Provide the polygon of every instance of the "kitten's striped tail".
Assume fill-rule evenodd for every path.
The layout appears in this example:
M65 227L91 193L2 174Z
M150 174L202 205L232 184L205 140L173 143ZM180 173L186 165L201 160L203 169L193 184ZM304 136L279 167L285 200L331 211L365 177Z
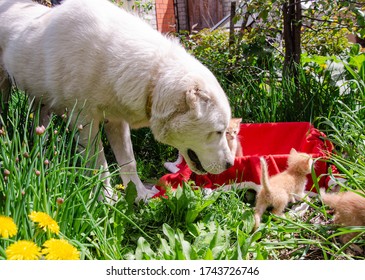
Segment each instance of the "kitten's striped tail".
M269 183L268 167L267 164L266 159L265 161L264 157L260 157L261 169L261 184L263 187L267 192L270 192Z

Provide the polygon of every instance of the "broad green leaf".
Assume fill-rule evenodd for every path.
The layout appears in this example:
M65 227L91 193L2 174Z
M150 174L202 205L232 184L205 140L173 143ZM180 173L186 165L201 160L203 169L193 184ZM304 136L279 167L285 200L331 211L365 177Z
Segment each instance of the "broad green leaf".
M135 184L131 181L130 181L127 186L125 193L126 193L125 198L127 202L128 206L128 210L127 212L129 213L133 211L134 204L137 197L137 192Z
M177 258L177 259L182 260L187 260L194 259L193 249L192 248L190 243L184 239L184 235L182 231L179 229L177 229L177 240L175 250L176 250Z
M155 258L155 254L152 250L149 243L142 237L140 237L137 242L137 246L135 254L136 259L143 260L150 260Z
M163 233L168 237L169 243L172 249L173 248L175 247L175 231L167 224L163 224L162 229L163 229Z
M159 252L162 253L163 256L165 260L173 260L175 257L173 253L174 253L173 251L166 240L162 238L160 238L161 246L160 244Z
M195 206L196 207L191 207L187 212L185 221L186 221L187 224L193 223L200 213L207 207L212 204L217 200L220 195L220 192L213 192L212 194L205 198L203 198L203 201L199 201Z
M210 248L208 248L208 250L206 252L205 257L204 255L204 260L214 260L213 254Z

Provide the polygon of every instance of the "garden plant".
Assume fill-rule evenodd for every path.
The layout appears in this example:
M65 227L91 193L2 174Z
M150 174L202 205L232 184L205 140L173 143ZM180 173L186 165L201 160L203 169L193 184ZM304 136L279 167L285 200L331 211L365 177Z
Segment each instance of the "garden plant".
M23 93L13 88L8 108L2 103L3 112L0 119L0 259L70 259L93 260L149 259L168 260L238 260L300 259L333 260L364 259L364 255L351 250L352 241L364 249L365 227L344 227L333 224L333 212L323 204L319 196L304 200L310 205L305 215L297 215L288 208L284 217L278 217L266 212L259 228L254 230L253 208L255 204L255 193L245 190L219 190L208 194L191 180L176 190L168 189L165 196L135 203L136 191L133 185L123 186L120 181L116 164L111 166L111 180L118 193L118 200L112 204L103 199L102 171L88 155L94 139L90 139L89 146L80 148L78 144L79 130L88 128L68 126L72 110L61 116L54 116L47 128L38 126L39 111ZM336 167L340 176L327 172L342 190L365 191L365 54L359 44L351 43L342 38L320 38L318 43L330 41L325 51L318 53L313 52L315 42L311 41L307 50L304 45L300 64L296 66L299 82L289 75L283 75L283 56L278 48L259 37L244 36L232 46L229 42L229 34L223 29L213 31L205 30L195 34L177 34L184 46L214 72L229 97L233 116L247 123L303 121L311 122L314 126L324 132L335 148L333 153L327 161ZM132 139L141 178L145 183L154 184L167 172L163 167L164 161L173 161L177 155L176 149L156 142L148 128L132 131ZM347 244L340 243L338 237L349 232L361 233ZM105 137L101 134L110 162L115 162ZM314 190L319 191L318 178L313 172Z

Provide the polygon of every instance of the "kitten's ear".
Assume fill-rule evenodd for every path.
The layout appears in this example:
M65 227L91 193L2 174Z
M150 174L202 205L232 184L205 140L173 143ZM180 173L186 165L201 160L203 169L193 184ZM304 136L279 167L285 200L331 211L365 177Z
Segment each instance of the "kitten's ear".
M296 149L292 148L291 147L290 154L296 154L297 153Z
M232 118L232 122L233 121L237 124L241 123L242 119L243 118Z

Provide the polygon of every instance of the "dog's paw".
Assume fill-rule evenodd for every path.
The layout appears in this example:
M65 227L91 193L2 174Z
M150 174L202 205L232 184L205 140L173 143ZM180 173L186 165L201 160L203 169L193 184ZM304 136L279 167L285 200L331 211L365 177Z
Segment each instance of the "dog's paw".
M110 187L106 186L105 186L103 191L103 195L101 194L99 195L98 200L99 201L104 201L109 204L112 205L116 203L118 199L118 196L116 191Z
M136 202L142 201L141 200L145 202L159 192L159 190L154 186L150 189L144 187L142 190L142 188L138 189L138 193L136 198Z

